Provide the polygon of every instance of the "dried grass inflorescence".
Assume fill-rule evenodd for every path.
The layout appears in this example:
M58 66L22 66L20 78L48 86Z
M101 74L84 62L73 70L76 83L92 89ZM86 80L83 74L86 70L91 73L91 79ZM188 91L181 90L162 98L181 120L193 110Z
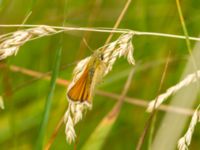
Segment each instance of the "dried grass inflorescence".
M7 34L0 36L0 60L7 58L7 57L12 55L16 55L20 47L28 41L32 40L33 39L49 35L58 32L52 28L48 26L38 26L38 27L21 30L8 34Z
M2 96L0 96L0 108L3 109L4 109L4 102Z
M164 93L159 95L158 97L151 101L150 102L147 109L148 112L152 112L154 108L155 109L158 108L165 100L173 94L175 93L184 87L188 86L190 84L194 83L198 81L200 77L200 71L197 71L197 72L190 74L177 84L171 87Z
M178 144L178 149L181 150L186 150L190 149L187 147L190 145L192 137L195 127L198 122L200 122L200 113L199 108L200 110L200 104L195 111L192 117L192 120L191 121L188 129L184 136L179 139Z
M125 33L127 34L122 34L117 40L101 47L95 51L92 55L86 58L79 62L75 68L73 73L73 77L72 81L68 87L67 92L67 98L69 102L68 108L65 114L64 121L66 125L65 132L66 136L66 140L70 143L74 141L76 137L76 135L74 127L82 118L83 117L83 113L92 108L92 98L94 93L94 89L97 83L99 83L103 77L111 71L114 64L117 58L124 56L126 57L128 62L134 66L135 62L133 56L133 48L132 41L133 33Z

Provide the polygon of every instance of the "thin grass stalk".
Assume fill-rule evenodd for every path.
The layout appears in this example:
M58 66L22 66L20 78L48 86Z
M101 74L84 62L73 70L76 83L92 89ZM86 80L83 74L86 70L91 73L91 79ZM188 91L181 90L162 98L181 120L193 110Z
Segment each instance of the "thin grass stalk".
M183 15L182 10L180 5L180 1L178 0L176 0L176 4L178 11L179 16L181 23L182 28L185 36L186 37L185 41L186 39L186 44L190 55L193 56L192 53L191 44L189 39L189 35L187 29L187 27L186 27ZM194 59L193 60L194 62Z
M154 134L155 130L155 127L157 116L156 114L152 119L152 123L149 133L148 146L148 150L149 150L153 149L151 148Z
M129 7L132 0L127 0L124 7L119 16L112 30L113 30L117 29L121 22L125 14L128 9L128 7ZM106 41L105 44L106 45L110 42L113 36L113 33L111 32Z
M49 140L47 144L46 144L44 149L47 150L49 150L51 147L57 135L59 130L63 124L64 118L64 114L57 124Z
M122 29L118 28L114 30L113 28L99 27L94 28L80 27L71 27L53 26L48 26L49 27L63 31L88 31L92 32L109 33L117 33L121 34L129 32L133 32L134 35L143 36L153 36L164 37L180 39L186 39L186 37L182 35L170 34L165 33L151 32L147 32L139 31L128 29ZM21 27L30 28L42 26L46 26L48 25L40 25L24 24L25 25L17 24L10 25L8 24L1 24L0 27L8 28L17 27ZM188 36L189 40L198 41L200 41L200 38ZM6 35L1 35L0 38L4 37ZM6 34L9 35L10 35L10 33ZM55 34L59 32L54 33Z
M196 77L198 78L197 72L198 68L193 55L190 41L188 32L185 22L182 11L180 4L180 0L176 0L176 4L177 6L178 12L182 27L184 34L186 38L185 37L187 47L189 54L191 57L192 62L194 67L194 70L196 70ZM199 83L200 85L200 82L198 82Z
M50 72L44 73L39 72L35 71L20 67L11 65L13 66L10 66L10 70L14 72L18 72L28 76L35 77L33 80L36 81L40 79L43 79L49 81L50 79ZM162 104L157 109L162 111L171 112L179 114L181 114L189 116L193 115L194 110L178 107L174 106L170 106ZM129 103L130 104L146 108L148 106L148 102L144 100L135 98L127 97L125 97L125 102ZM98 90L96 91L97 95L99 95L107 97L114 99L118 99L119 97L119 95L117 94L104 91L100 90ZM61 86L65 87L69 85L70 81L61 78L57 78L56 83L57 84ZM21 88L23 88L20 86L13 90L12 92L15 92ZM28 85L27 83L26 85Z
M156 100L156 101L153 107L153 111L155 111L154 115L153 113L152 116L153 114L152 122L150 128L150 132L148 142L148 149L151 150L151 147L153 139L155 127L156 124L157 112L156 104L158 100L158 96ZM170 52L169 52L165 66L163 75L162 76L159 89L158 92L159 94L161 90L162 89L162 85L163 85L167 70L168 66L169 66L170 56Z
M157 98L152 112L146 123L143 131L140 137L137 145L136 150L141 150L142 148L142 146L143 144L148 131L150 128L150 134L151 132L149 140L152 140L153 135L153 131L152 126L155 126L155 124L152 124L152 121L154 121L157 111L156 106L155 108L157 100ZM169 62L170 58L169 60L170 53L169 53L164 69L161 79L158 91L159 94L161 90L163 85L166 74L168 68ZM149 141L149 143L152 143L152 141ZM148 147L150 147L149 145Z

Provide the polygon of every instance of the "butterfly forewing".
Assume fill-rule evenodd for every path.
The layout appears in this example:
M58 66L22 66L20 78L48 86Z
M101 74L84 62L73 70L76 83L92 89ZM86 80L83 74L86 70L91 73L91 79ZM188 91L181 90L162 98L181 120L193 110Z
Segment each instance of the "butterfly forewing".
M72 87L68 92L68 96L70 100L80 102L86 101L90 102L91 96L91 77L89 75L89 69L87 66L83 73L80 77L75 83Z

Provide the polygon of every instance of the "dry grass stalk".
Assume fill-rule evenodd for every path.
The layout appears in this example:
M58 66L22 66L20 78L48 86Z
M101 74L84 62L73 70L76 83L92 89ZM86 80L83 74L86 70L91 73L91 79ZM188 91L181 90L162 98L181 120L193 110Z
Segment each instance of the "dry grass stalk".
M121 35L117 40L102 47L98 49L90 56L86 58L79 62L74 70L73 75L73 79L71 83L69 84L67 92L67 98L69 102L69 105L67 110L65 114L64 121L66 125L65 134L66 132L66 138L69 143L70 143L75 140L76 136L74 128L75 125L82 119L83 113L87 110L92 108L92 98L96 84L99 83L103 76L105 76L108 72L112 70L112 67L115 62L117 58L124 56L125 56L130 64L134 64L133 53L133 46L131 41L132 39L133 34L131 33L128 33ZM91 94L88 99L84 100L75 100L73 99L69 96L70 92L80 80L83 76L88 68L90 68L94 69L93 75L91 81L91 87L89 90L89 94ZM78 91L78 93L82 92L83 91ZM89 78L85 78L86 80ZM99 63L95 63L98 62L99 60ZM90 78L89 74L88 75Z
M50 79L49 73L44 73L38 72L24 68L18 66L10 65L10 67L9 67L11 71L21 73L25 75L26 75L39 79L43 79L49 81ZM162 111L170 112L180 114L192 116L194 111L191 109L187 109L185 108L172 106L164 105L161 104L159 108L158 109ZM147 101L146 101L142 99L131 98L126 96L125 98L125 102L129 104L138 106L143 107L147 107L148 104ZM112 98L112 100L116 100L119 99L120 95L113 93L102 91L97 89L96 94L107 97ZM65 87L69 85L69 81L61 78L57 78L57 79L56 83L61 86L63 86ZM6 65L4 64L0 64L0 68ZM21 88L16 88L19 89Z
M118 28L100 27L92 27L88 28L86 27L64 26L66 27L60 26L48 26L50 27L57 30L68 31L86 31L93 32L110 33L127 33L128 31L134 33L135 35L146 36L155 36L164 37L180 39L185 39L187 38L183 35L169 34L165 33L153 32L147 32L139 31L128 29ZM26 24L0 24L0 27L4 28L21 27L32 28L41 26L42 25ZM189 40L200 41L200 38L196 37L194 37L188 36ZM45 26L47 26L46 24Z
M4 103L3 98L4 97L0 96L0 108L3 109L4 109Z
M200 113L199 108L200 110L200 104L195 111L192 117L192 120L191 121L188 129L184 136L179 139L178 144L178 149L181 150L187 150L190 148L188 148L191 142L192 137L195 127L198 122L200 122Z
M155 99L150 102L147 109L148 112L153 112L151 111L155 108L158 108L165 100L173 94L175 93L184 87L188 86L189 84L197 82L200 77L200 71L197 71L197 72L190 74L185 78L177 84L169 88L166 92L162 94L157 97L157 102Z
M52 28L48 26L38 26L38 27L21 30L11 33L3 35L0 38L0 60L7 58L7 57L12 55L16 55L20 47L26 43L27 42L36 38L37 38L49 35L50 34L56 33L57 31Z
M47 26L53 29L63 31L86 31L93 32L110 33L118 33L122 34L124 33L131 32L135 35L142 36L153 36L164 37L180 39L185 39L187 38L183 35L168 34L164 33L152 32L145 32L139 31L128 29L113 28L103 27L94 27L90 28L84 27L72 27L64 26L66 27L60 26ZM11 24L13 25L7 24L1 24L0 27L8 28L15 27L20 27L33 28L41 26L42 25L25 24ZM200 41L200 38L196 37L194 37L188 36L189 40L198 41ZM42 26L44 26L43 24ZM44 25L46 26L48 25ZM1 35L0 37L1 39Z

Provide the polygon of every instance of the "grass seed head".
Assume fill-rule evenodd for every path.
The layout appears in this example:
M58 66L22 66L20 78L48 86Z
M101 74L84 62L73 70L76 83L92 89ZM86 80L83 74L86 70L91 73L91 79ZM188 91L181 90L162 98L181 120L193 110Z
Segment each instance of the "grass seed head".
M41 26L33 28L17 31L11 34L8 35L10 36L2 36L4 35L0 36L5 38L1 39L0 38L1 43L0 44L0 60L7 58L9 56L16 55L20 47L32 39L38 38L44 36L46 36L53 33L56 33L57 31L50 27L46 26Z
M181 150L186 150L190 149L188 148L191 142L193 133L194 133L194 130L197 123L200 122L200 115L199 117L200 111L199 113L200 104L195 111L193 115L189 126L187 131L184 136L179 139L178 144L178 149Z

